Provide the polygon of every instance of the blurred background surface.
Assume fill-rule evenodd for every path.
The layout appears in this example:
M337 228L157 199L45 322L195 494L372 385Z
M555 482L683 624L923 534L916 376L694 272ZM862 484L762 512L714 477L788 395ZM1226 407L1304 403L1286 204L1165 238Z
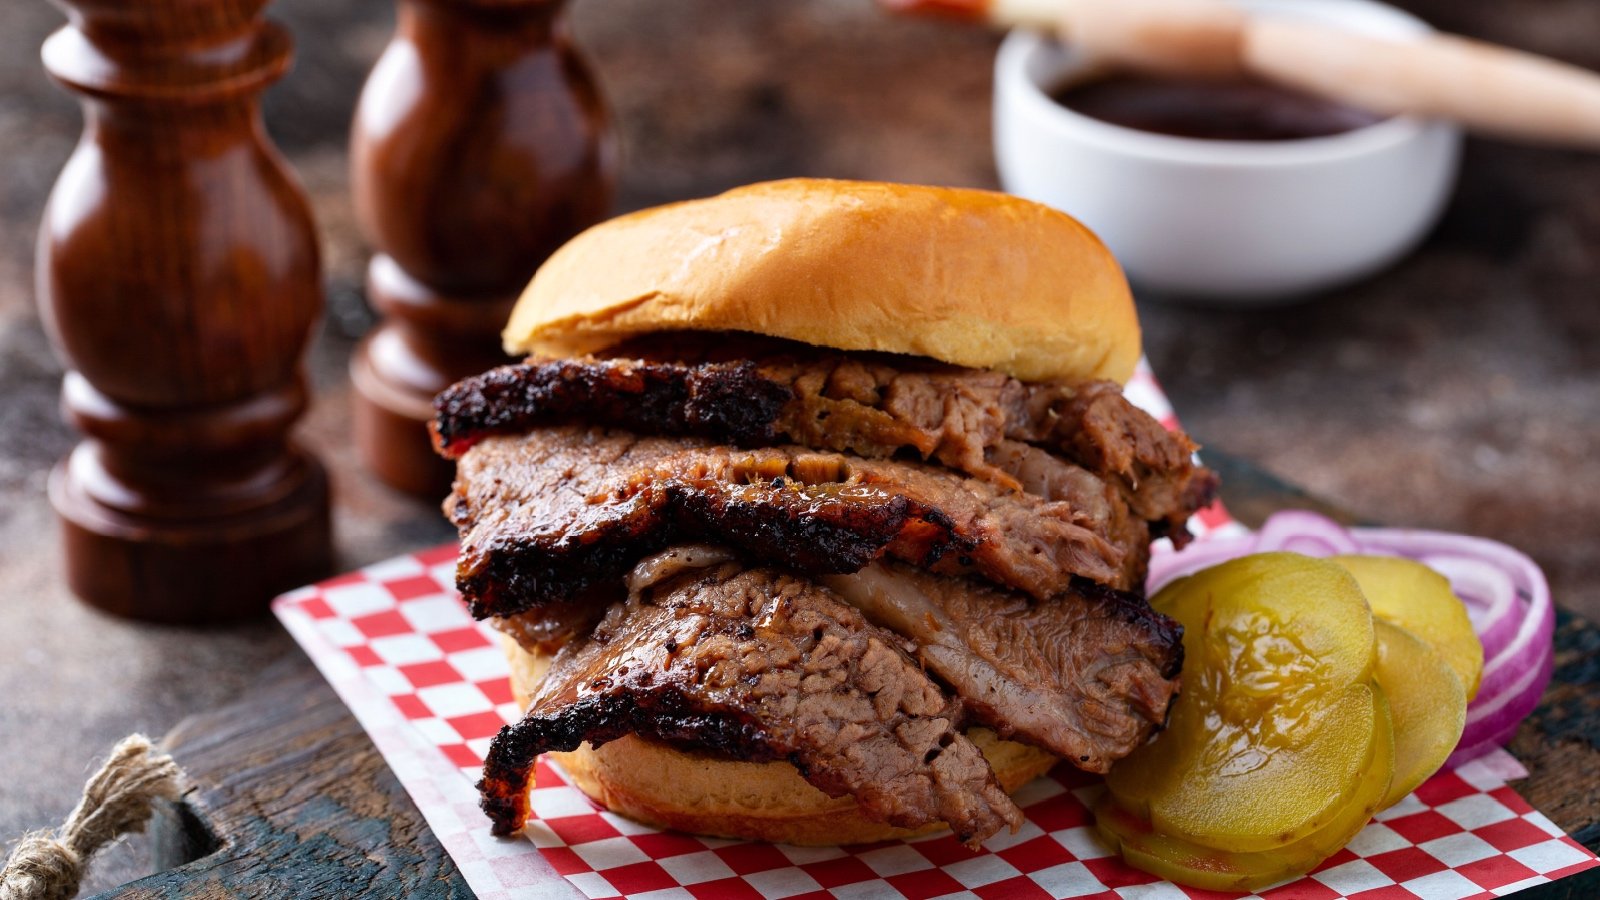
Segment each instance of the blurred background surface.
M1600 388L1600 157L1469 142L1459 189L1440 227L1418 254L1371 281L1300 305L1265 311L1231 311L1140 302L1147 352L1187 427L1202 443L1250 460L1373 521L1483 534L1520 546L1547 568L1559 603L1597 618L1600 610ZM725 1L577 0L574 27L609 97L623 142L619 211L788 175L834 176L995 187L990 140L990 73L997 36L950 25L889 19L865 0ZM64 817L92 764L129 730L161 735L183 716L235 698L268 661L298 650L274 622L201 632L112 621L77 604L63 588L44 483L48 469L76 440L56 415L60 371L37 321L32 284L33 239L45 196L82 129L77 103L46 80L37 47L63 18L42 0L0 3L0 597L0 841ZM307 184L323 232L329 307L309 361L318 393L304 432L334 472L342 569L451 538L434 504L410 501L380 486L356 467L348 431L347 354L371 321L360 292L366 253L353 225L346 175L346 137L356 94L393 25L387 0L278 0L271 10L298 38L297 68L266 96L267 127ZM1401 0L1434 24L1600 69L1600 5L1584 0L1527 0L1514 4ZM134 840L100 860L88 889L111 887L145 870L144 845Z

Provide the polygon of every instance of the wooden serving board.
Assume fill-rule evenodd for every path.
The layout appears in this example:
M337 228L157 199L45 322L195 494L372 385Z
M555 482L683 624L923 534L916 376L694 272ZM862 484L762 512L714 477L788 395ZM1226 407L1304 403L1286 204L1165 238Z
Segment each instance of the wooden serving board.
M164 813L153 826L158 866L165 870L104 894L101 898L442 898L471 897L471 891L357 721L304 655L296 653L266 671L250 694L234 704L187 719L166 737L166 744L197 786L186 802ZM1600 683L1600 627L1564 611L1557 617L1555 678L1541 706L1524 725L1511 748L1533 774L1516 789L1589 849L1600 849ZM1206 461L1222 473L1225 499L1236 518L1254 525L1279 508L1314 508L1349 522L1349 516L1244 463L1209 450ZM1531 900L1587 900L1600 896L1600 868L1516 895Z

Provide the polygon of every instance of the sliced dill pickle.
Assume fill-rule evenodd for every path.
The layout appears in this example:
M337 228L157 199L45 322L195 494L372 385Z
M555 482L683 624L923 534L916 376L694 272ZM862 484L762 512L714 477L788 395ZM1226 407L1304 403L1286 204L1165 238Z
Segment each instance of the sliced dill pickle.
M1185 625L1183 688L1164 732L1113 767L1106 783L1118 802L1147 821L1158 832L1215 850L1252 854L1293 844L1332 824L1355 797L1389 729L1376 727L1382 700L1372 682L1376 653L1371 612L1354 578L1338 564L1290 553L1263 553L1231 561L1174 582L1156 595L1151 604Z
M1375 616L1407 630L1434 648L1460 679L1468 702L1476 695L1483 669L1483 651L1464 604L1454 594L1447 579L1422 563L1401 557L1383 556L1340 556L1331 558L1349 570L1357 580Z
M1381 808L1396 804L1439 769L1456 746L1464 729L1467 701L1460 679L1444 659L1422 639L1379 618L1375 621L1378 650L1376 678L1389 699L1396 743L1394 780Z
M1269 851L1235 852L1207 847L1157 831L1148 821L1124 807L1109 790L1095 806L1098 831L1117 848L1130 865L1178 884L1218 891L1254 891L1310 871L1350 842L1383 804L1390 786L1396 749L1381 688L1373 727L1379 734L1371 767L1364 775L1357 790L1327 825L1296 842Z

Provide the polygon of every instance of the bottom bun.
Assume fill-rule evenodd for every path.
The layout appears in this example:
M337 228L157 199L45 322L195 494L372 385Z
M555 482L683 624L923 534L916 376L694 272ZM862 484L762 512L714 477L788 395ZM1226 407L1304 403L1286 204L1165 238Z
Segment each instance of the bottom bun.
M812 846L864 843L946 830L942 822L916 829L897 828L865 816L851 797L831 798L805 781L791 764L784 762L759 763L723 760L683 752L629 735L596 748L586 743L573 752L547 754L561 765L571 783L606 808L648 825L696 834ZM1052 768L1057 758L1035 748L998 738L992 731L975 727L966 734L987 758L1003 788L1010 793ZM526 650L508 637L499 636L510 664L513 693L518 704L526 710L531 694L550 666L551 656Z

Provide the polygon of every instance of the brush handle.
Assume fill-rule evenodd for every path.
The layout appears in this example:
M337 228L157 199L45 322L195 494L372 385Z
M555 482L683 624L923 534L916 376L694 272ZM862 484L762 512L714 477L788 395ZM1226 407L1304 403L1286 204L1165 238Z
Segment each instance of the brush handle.
M1224 0L884 0L892 8L907 11L936 11L1005 26L1027 26L1056 32L1078 48L1110 63L1141 71L1189 77L1214 78L1251 74L1349 105L1388 115L1407 114L1455 121L1474 131L1526 142L1600 149L1600 75L1541 56L1448 35L1428 35L1409 40L1384 40L1309 22L1251 15Z
M1254 19L1246 34L1243 51L1246 68L1264 78L1376 112L1453 120L1474 131L1526 142L1600 149L1600 75L1543 57L1453 36L1431 36L1411 42L1387 41L1283 19Z
M1213 0L1033 0L1030 5L1042 11L1045 2L1056 10L1054 29L1080 49L1113 64L1156 74L1211 78L1239 77L1244 74L1244 44L1249 18L1240 8ZM1008 0L996 0L995 12L1005 12Z

